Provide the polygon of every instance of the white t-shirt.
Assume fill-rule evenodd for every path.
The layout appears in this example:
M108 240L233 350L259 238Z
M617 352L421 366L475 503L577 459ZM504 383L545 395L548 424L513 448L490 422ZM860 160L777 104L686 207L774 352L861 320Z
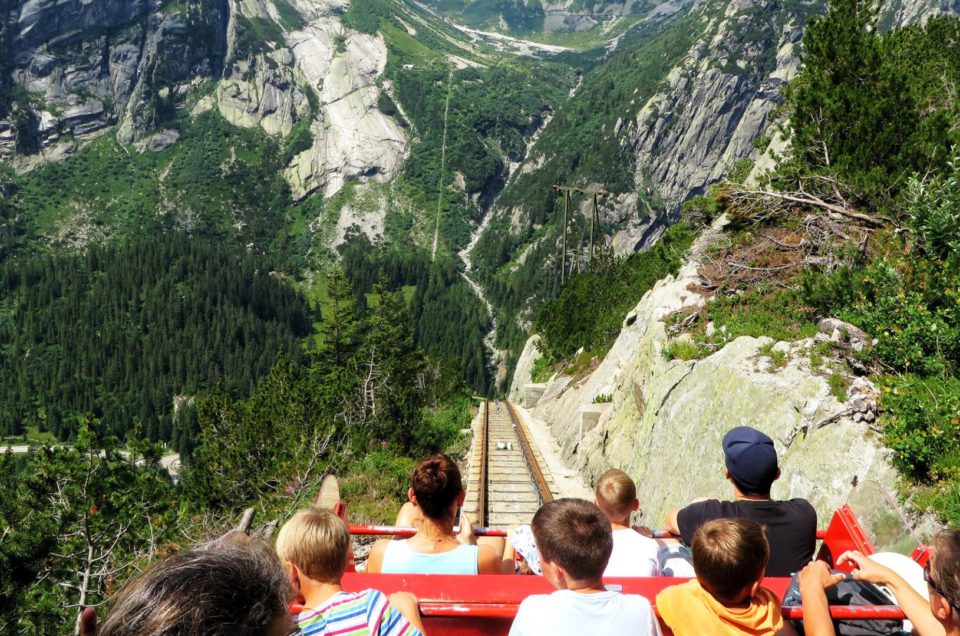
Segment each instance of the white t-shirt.
M627 528L613 531L613 550L607 566L604 572L604 577L651 577L660 575L660 570L658 557L659 547L655 540L645 537L631 529Z
M522 602L509 632L509 636L584 636L588 634L614 634L618 636L661 636L660 627L648 600L642 596L622 594L615 592L581 593L565 590L559 590L549 595L531 595Z

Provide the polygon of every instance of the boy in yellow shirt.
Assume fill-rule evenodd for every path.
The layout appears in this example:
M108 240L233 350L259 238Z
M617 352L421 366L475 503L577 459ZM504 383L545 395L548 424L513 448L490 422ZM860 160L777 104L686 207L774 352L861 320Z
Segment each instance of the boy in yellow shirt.
M760 586L769 557L769 546L762 526L754 521L742 518L726 518L707 522L698 529L692 542L693 564L697 579L665 589L656 598L656 606L662 619L672 630L675 636L728 635L773 636L792 636L797 633L782 619L780 601L773 592Z

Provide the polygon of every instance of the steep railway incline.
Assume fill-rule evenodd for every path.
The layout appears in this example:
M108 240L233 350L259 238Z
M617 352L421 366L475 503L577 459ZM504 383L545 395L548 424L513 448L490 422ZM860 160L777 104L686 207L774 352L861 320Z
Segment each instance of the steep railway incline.
M529 523L540 505L560 495L557 487L535 442L509 402L487 402L481 408L471 450L467 484L467 497L463 509L478 526L508 527L513 524Z

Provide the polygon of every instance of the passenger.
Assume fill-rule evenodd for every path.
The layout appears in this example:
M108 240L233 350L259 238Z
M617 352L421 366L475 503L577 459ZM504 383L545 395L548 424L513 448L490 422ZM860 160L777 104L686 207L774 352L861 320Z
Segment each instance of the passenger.
M752 519L764 526L771 550L771 557L766 572L767 576L787 577L799 571L812 560L815 548L817 521L816 512L807 500L798 498L785 501L773 501L770 496L771 486L780 475L776 450L770 437L755 429L743 426L732 429L725 436L722 444L725 457L725 476L731 481L734 491L734 501L705 500L693 503L682 509L667 514L665 525L667 530L680 536L685 545L691 545L694 533L704 523L714 519L740 517Z
M586 633L649 636L660 634L660 628L648 600L640 596L622 594L605 589L601 578L613 548L610 523L595 504L579 499L561 499L542 506L534 516L532 527L539 551L544 575L557 590L550 595L531 595L521 603L510 631L511 636L538 634L581 636Z
M424 631L415 596L407 592L396 592L388 598L378 590L368 589L356 593L342 591L341 580L351 553L351 538L346 524L331 511L315 507L298 511L281 529L277 538L277 551L297 595L304 602L304 608L297 617L297 627L304 636L327 634L401 636L418 636Z
M542 575L540 557L530 524L511 526L508 530L503 562L504 562L504 573L512 573L524 575Z
M839 564L852 563L856 566L853 572L854 579L887 586L893 593L900 607L913 625L914 632L920 636L960 636L960 530L943 530L934 538L931 556L924 571L924 578L927 584L929 599L925 600L900 575L857 551L844 552L838 559ZM826 603L824 589L838 582L840 575L830 576L826 566L813 563L801 573L800 588L804 610L804 625L807 636L830 635L834 633L832 623L825 609ZM812 632L808 626L808 607L817 613L810 617ZM807 580L804 587L804 574Z
M803 612L803 627L805 636L836 636L825 590L835 585L844 579L845 575L841 573L832 573L826 562L817 560L811 562L801 570L798 576L798 584L801 597Z
M613 547L612 553L604 573L604 577L648 577L661 575L658 558L659 546L653 539L643 536L630 526L631 514L639 509L635 483L625 472L617 469L609 469L598 479L595 489L596 503L609 521L612 527Z
M141 636L147 634L162 634L166 636L287 636L294 625L287 608L292 595L287 578L273 550L239 533L232 533L224 538L200 548L176 554L156 564L125 584L111 602L106 618L98 630L93 610L86 608L80 622L80 636Z
M491 544L478 545L467 515L460 514L460 534L454 534L458 507L462 505L465 497L459 470L450 458L440 453L420 461L413 474L413 486L407 491L411 506L401 510L401 516L406 515L414 523L418 522L416 535L404 540L379 540L374 544L367 562L367 572L401 573L488 574L500 573L502 548L500 552Z
M713 520L702 525L694 535L692 550L696 579L661 591L656 598L656 606L665 624L672 629L675 636L727 635L746 634L757 636L792 635L796 632L782 620L780 600L773 592L760 586L771 553L762 526L750 519L735 518Z

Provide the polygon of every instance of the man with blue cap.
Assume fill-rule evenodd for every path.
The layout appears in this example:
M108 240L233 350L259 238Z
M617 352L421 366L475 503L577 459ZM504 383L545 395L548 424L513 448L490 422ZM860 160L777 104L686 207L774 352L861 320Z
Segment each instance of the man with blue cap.
M682 538L683 544L690 545L694 534L701 525L714 519L740 517L754 520L765 526L771 553L765 576L788 576L801 570L813 558L816 538L817 521L816 512L807 500L798 498L784 501L775 501L770 498L771 485L780 475L776 450L770 437L751 427L742 426L733 429L725 435L722 444L725 457L725 476L733 484L734 501L705 500L693 503L682 509L668 513L666 520L666 529Z

